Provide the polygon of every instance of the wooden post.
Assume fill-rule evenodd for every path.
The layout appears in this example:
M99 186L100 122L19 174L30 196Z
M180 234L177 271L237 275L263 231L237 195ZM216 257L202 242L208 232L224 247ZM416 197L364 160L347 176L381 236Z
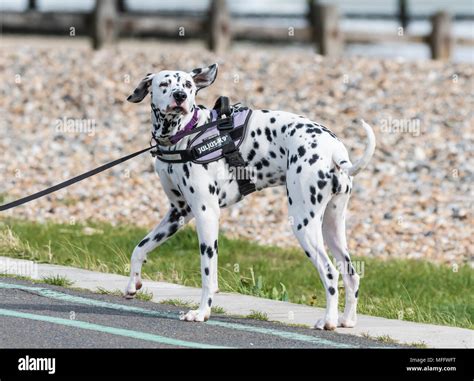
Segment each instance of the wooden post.
M405 31L407 27L409 22L408 5L408 0L399 0L399 13L400 23L404 31Z
M445 11L441 11L433 15L431 19L432 27L432 32L429 39L431 54L432 59L448 60L450 57L453 43L451 33L451 18L449 14Z
M118 0L117 3L117 8L119 13L125 13L127 10L126 3L125 5L125 0Z
M107 45L113 44L118 39L118 27L117 0L96 0L96 5L92 17L92 43L94 49L99 49Z
M334 57L338 56L342 53L344 41L343 40L343 34L339 27L339 13L337 7L334 5L320 4L316 1L313 0L310 4L310 14L313 31L313 36L319 49L319 53L326 56Z
M37 8L37 4L36 0L28 0L28 9L29 11L36 10Z
M230 45L231 41L230 19L230 15L227 7L226 0L212 0L209 12L209 25L208 46L210 50L220 53L228 49Z

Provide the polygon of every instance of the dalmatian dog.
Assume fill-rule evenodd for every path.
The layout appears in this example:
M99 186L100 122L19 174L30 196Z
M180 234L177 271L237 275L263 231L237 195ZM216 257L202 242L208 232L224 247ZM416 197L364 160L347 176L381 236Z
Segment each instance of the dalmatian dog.
M324 318L316 322L315 329L333 330L337 327L354 327L356 323L356 312L359 284L359 278L351 262L345 234L345 215L352 188L352 178L368 164L375 150L375 138L372 128L362 120L367 137L367 143L363 156L353 165L343 144L329 129L302 116L282 111L254 110L250 117L247 132L239 149L248 167L254 169L256 190L282 185L286 187L290 220L295 235L308 258L318 271L326 292L327 304ZM201 322L209 319L214 296L218 289L218 237L220 210L242 200L235 177L223 159L205 164L186 163L170 164L156 159L155 167L170 203L169 209L163 219L135 248L131 257L131 273L125 296L131 299L142 286L141 269L149 253L178 231L182 227L194 217L199 241L199 252L201 260L202 292L199 308L182 315L181 320ZM155 74L147 74L127 100L134 103L141 102L149 92L151 97L153 132L163 150L186 149L190 137L184 138L174 145L169 139L191 120L194 110L198 110L197 127L211 121L211 110L195 104L195 98L198 91L210 85L215 81L218 70L217 63L208 67L195 69L190 72L164 70ZM338 278L341 273L345 289L345 308L342 316L338 320ZM324 242L337 261L334 265L327 253Z

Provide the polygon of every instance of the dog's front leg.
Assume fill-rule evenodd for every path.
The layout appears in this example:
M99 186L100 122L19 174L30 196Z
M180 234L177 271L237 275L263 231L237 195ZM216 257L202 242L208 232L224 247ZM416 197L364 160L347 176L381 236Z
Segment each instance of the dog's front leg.
M206 204L205 212L199 208L199 212L195 212L196 224L200 246L202 286L202 294L199 309L190 311L181 317L181 320L202 322L209 319L217 281L214 277L217 277L217 270L218 238L220 210L217 201L212 205Z
M125 298L133 298L138 290L142 287L141 274L142 266L148 253L156 248L173 235L192 218L192 214L188 207L178 208L173 206L167 213L163 220L136 246L132 254L130 269L130 279L125 291Z

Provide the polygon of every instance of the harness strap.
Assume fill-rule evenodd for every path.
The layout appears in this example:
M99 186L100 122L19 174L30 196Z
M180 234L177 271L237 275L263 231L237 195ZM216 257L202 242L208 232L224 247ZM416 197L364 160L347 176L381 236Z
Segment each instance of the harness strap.
M217 101L215 107L219 110L220 122L217 126L222 138L229 135L232 136L232 132L227 132L233 128L233 119L231 113L228 97L220 96ZM237 169L245 169L246 163L241 154L239 149L235 145L234 139L231 139L231 142L222 148L223 155L229 167ZM234 172L240 193L244 196L256 191L256 186L246 175L246 171L239 170ZM241 129L243 133L246 128L246 124Z

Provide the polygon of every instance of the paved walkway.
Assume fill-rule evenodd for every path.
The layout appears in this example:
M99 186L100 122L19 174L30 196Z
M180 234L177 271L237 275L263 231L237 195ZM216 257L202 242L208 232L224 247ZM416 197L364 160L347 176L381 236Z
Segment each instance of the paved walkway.
M357 327L349 329L345 328L338 328L337 332L343 334L360 335L367 334L372 337L387 336L403 344L422 343L429 347L438 348L474 348L474 331L467 329L410 322L363 315L359 315ZM220 293L215 296L214 305L222 307L228 314L237 315L248 315L253 310L265 312L271 320L295 324L304 324L312 327L316 321L323 316L324 310L319 308L231 293ZM114 274L103 273L63 266L44 264L35 264L33 268L28 266L28 262L0 256L0 270L15 275L21 267L33 269L33 273L25 274L33 278L40 279L46 276L62 275L74 282L73 286L94 291L100 288L112 291L124 289L128 281L128 277ZM144 288L153 293L153 303L168 299L178 299L198 303L200 299L200 289L178 285L170 283L144 280Z

